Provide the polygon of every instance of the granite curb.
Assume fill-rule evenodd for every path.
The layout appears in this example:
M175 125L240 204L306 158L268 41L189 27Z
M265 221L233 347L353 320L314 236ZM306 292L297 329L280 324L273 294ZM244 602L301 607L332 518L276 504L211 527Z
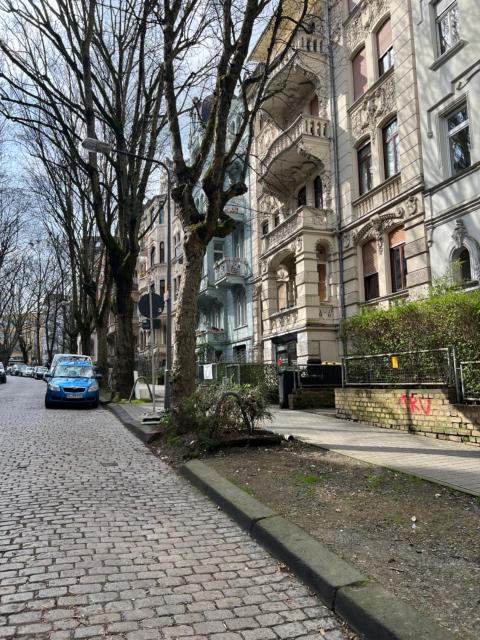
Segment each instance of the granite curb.
M268 550L291 569L305 583L309 586L329 608L343 618L349 626L368 640L455 640L455 636L435 622L389 592L333 553L302 529L243 491L200 460L192 460L179 469L181 474L223 509Z
M118 404L112 402L105 405L104 406L114 414L117 418L129 431L143 442L143 443L148 444L160 437L163 431L158 425L144 424L136 420L124 409Z

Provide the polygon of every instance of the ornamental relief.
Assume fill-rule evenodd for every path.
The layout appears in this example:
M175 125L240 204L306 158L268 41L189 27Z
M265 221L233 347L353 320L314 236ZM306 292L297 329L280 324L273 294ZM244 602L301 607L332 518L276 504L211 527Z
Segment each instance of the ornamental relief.
M346 48L351 51L363 40L376 22L388 9L388 4L387 0L363 0L363 2L355 14L345 28L344 33L344 40Z
M351 115L352 134L355 142L367 134L375 141L378 124L387 114L396 110L396 106L395 85L392 73L382 85L373 92L365 97L360 104Z
M286 329L294 327L297 322L298 314L297 310L293 310L285 313L278 317L271 320L271 332L274 333L281 331L285 331Z
M374 239L377 241L379 253L383 253L383 235L394 226L404 220L406 212L404 206L399 206L394 211L383 214L374 214L367 223L358 230L354 231L351 236L351 241L357 245L366 240ZM407 203L407 209L409 213L414 207L416 210L416 198L412 196L408 201L415 201L415 203L411 202Z

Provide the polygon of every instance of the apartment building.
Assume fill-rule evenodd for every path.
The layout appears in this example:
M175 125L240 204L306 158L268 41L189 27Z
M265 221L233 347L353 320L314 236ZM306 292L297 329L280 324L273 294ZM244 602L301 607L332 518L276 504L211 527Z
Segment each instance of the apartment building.
M252 206L256 212L253 233L254 293L255 348L258 359L294 363L337 360L341 350L338 337L339 319L359 312L363 305L389 306L409 297L425 294L430 277L424 220L422 165L410 4L399 0L344 0L337 2L314 3L290 50L269 80L269 97L257 119L251 186ZM252 60L262 64L269 38L268 28L253 51Z
M430 249L433 280L449 276L464 287L476 287L480 278L480 194L479 190L480 146L480 124L478 108L480 101L480 45L477 29L480 18L480 5L477 0L438 0L434 2L413 2L413 21L422 137L425 192L427 238Z
M251 215L248 194L230 200L224 211L235 221L235 227L232 233L224 238L213 238L208 245L204 259L202 276L198 300L198 317L196 335L197 358L203 362L243 362L251 360L253 351L252 292L251 278L252 268L251 239ZM180 288L183 265L182 231L179 219L174 213L172 221L173 255L172 264L173 312L175 315L175 304ZM203 129L203 121L208 118L210 103L208 96L192 116L189 143L190 152L193 157L197 151ZM241 103L235 99L229 119L228 135L233 137L238 128ZM204 194L199 184L194 195L199 212L205 209L206 204ZM234 164L231 169L232 172L238 171L239 167ZM244 150L238 149L240 157Z
M136 276L137 286L136 301L151 291L165 296L166 286L167 258L167 235L165 195L157 195L148 200L144 208L144 214L140 230L140 251L137 264L137 272ZM165 308L159 319L154 320L154 353L158 366L164 366L166 354L166 312ZM151 333L149 320L137 314L135 319L138 337L137 350L139 357L150 358L150 343Z

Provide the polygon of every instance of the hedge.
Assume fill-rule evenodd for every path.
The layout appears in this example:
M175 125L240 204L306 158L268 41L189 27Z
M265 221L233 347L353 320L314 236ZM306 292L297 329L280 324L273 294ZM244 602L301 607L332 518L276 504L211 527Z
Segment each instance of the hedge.
M480 290L466 293L453 290L440 295L433 295L426 299L402 303L388 310L365 308L361 314L347 319L341 324L341 334L347 345L348 355L372 354L443 348L452 346L456 348L459 360L471 360L480 359Z

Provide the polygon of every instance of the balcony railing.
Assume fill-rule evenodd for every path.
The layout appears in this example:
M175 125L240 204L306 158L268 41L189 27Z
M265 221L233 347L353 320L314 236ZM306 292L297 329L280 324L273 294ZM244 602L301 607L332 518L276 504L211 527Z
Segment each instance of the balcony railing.
M333 212L327 209L319 209L304 206L298 209L287 217L281 223L262 238L262 253L267 252L270 248L275 247L286 241L289 241L300 230L306 228L311 228L320 231L328 231L334 227Z
M225 333L224 329L220 329L215 327L209 327L211 328L200 329L196 331L196 339L197 345L210 344L219 343L225 341Z
M272 160L276 157L283 151L299 141L302 136L309 136L321 139L328 139L328 120L320 117L300 114L296 119L285 131L281 131L277 137L276 137L262 156L260 151L263 173L265 173ZM263 146L266 140L261 139L260 145ZM273 128L269 130L273 133Z
M229 277L244 278L248 275L248 264L245 259L236 257L226 257L216 262L214 266L214 275L216 283Z

